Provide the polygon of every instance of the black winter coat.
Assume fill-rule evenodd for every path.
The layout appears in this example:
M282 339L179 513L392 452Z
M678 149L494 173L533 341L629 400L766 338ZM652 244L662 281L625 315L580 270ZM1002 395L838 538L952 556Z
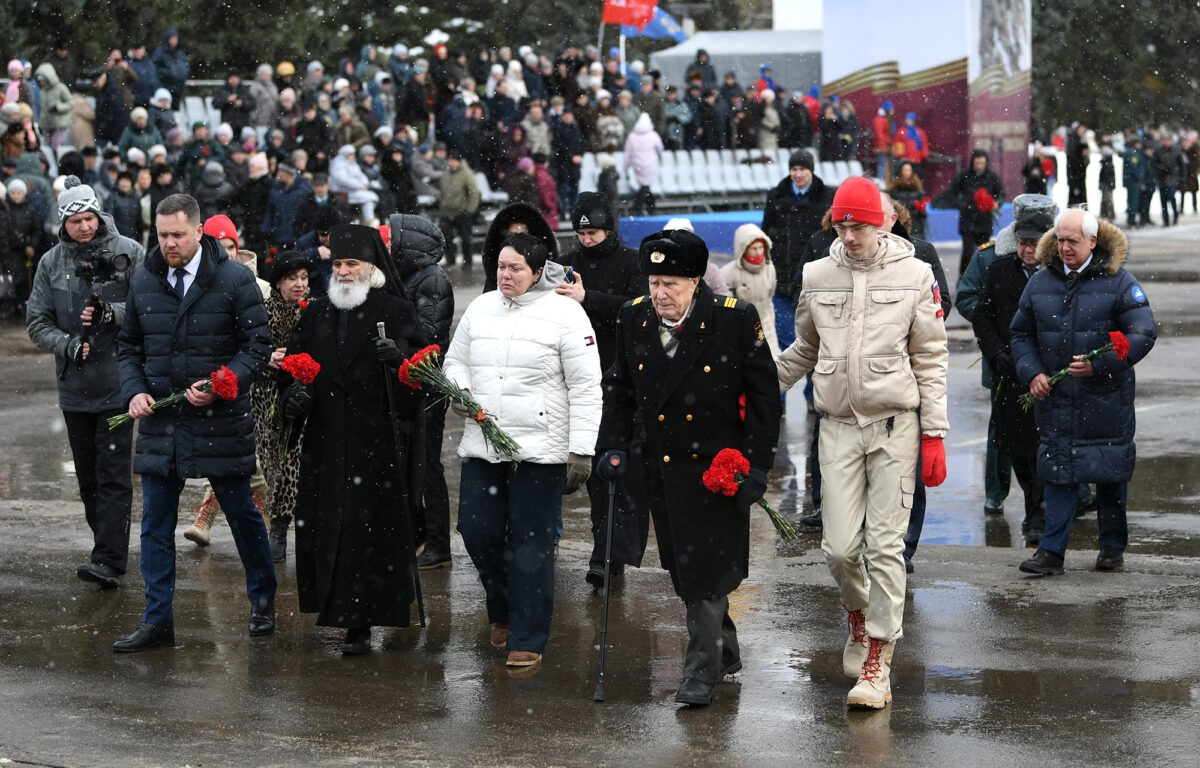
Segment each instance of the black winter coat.
M793 198L791 177L786 177L768 193L762 227L772 241L772 256L777 272L776 295L787 296L797 267L813 234L820 230L823 217L831 207L836 187L827 187L821 178L814 175L808 192L797 201Z
M299 216L299 210L305 200L311 197L312 191L307 181L297 177L290 186L285 186L282 181L274 182L269 192L266 213L258 229L270 244L283 246L290 246L305 230Z
M322 116L318 115L311 121L302 119L295 124L295 132L291 139L290 150L303 149L308 153L308 161L307 170L313 172L327 171L329 157L333 151L334 134L332 126ZM318 157L318 153L324 153L324 158Z
M974 198L977 190L982 188L988 192L998 205L1004 200L1004 189L999 176L988 167L982 174L977 174L971 169L961 172L954 180L948 191L954 198L955 205L959 210L958 231L960 235L970 235L981 234L988 237L992 232L994 225L993 212L984 213L980 211Z
M1156 173L1158 184L1161 188L1169 188L1177 190L1182 186L1186 175L1186 159L1182 151L1178 146L1174 144L1170 147L1160 146L1154 151L1153 162Z
M1108 344L1110 331L1122 331L1131 344L1128 359L1121 361L1110 351L1094 359L1095 377L1066 377L1053 387L1050 395L1034 406L1040 437L1037 459L1038 475L1044 482L1064 485L1127 482L1132 475L1135 461L1135 375L1132 367L1150 351L1156 339L1155 321L1144 291L1133 276L1122 268L1128 249L1126 237L1118 228L1101 220L1092 262L1076 280L1067 280L1052 229L1038 245L1039 260L1047 267L1037 272L1026 287L1011 325L1013 354L1019 379L1025 389L1039 372L1050 376L1070 363L1072 358Z
M440 264L445 254L444 236L438 226L425 217L405 214L393 214L390 219L392 251L405 293L415 306L422 331L430 343L439 345L444 353L450 341L450 331L454 315L454 298L453 287Z
M621 307L630 300L647 292L648 282L642 271L638 250L623 245L616 231L612 231L603 242L590 248L579 245L563 255L560 261L566 267L572 268L582 279L585 295L582 305L597 336L596 341L602 371L607 371L615 360L617 319Z
M104 201L104 212L110 214L119 234L136 241L141 241L141 228L142 220L141 201L136 193L123 194L118 191L111 194Z
M1019 401L1022 394L1028 391L1017 379L1012 355L1010 326L1029 278L1019 257L1005 256L991 263L980 291L972 325L981 354L993 373L991 390L996 415L995 426L997 441L1003 450L1012 456L1031 457L1036 453L1038 442L1037 429L1033 411L1022 408Z
M414 593L412 578L414 559L413 541L406 540L400 514L412 514L417 499L409 491L414 461L419 463L424 451L420 444L413 448L413 426L422 397L407 386L393 386L394 407L404 431L398 453L391 421L385 375L395 380L396 368L384 368L375 357L376 322L385 322L386 333L406 356L425 344L412 303L381 290L372 290L364 304L348 313L346 342L338 344L338 310L325 298L313 300L303 313L289 353L308 352L322 367L311 387L314 405L307 418L301 456L300 490L296 510L296 573L300 611L317 614L318 625L346 627L408 626Z
M725 595L737 588L748 572L749 507L706 489L701 476L722 448L738 448L753 466L767 471L773 466L781 412L776 369L753 304L715 294L701 281L694 308L673 359L666 356L659 336L657 315L648 297L641 296L619 310L616 362L604 375L604 414L597 444L597 455L614 448L629 449L637 411L646 430L645 479L662 566L670 572L676 593L685 600ZM745 394L744 417L738 401Z
M198 274L181 303L168 279L168 264L157 246L147 255L144 268L133 274L125 309L125 318L118 339L118 357L124 403L145 392L158 400L206 378L221 366L229 366L239 382L238 397L232 401L217 400L201 409L184 402L158 411L139 421L134 472L155 476L227 478L252 476L256 465L249 386L266 367L273 346L265 307L254 274L230 258L215 239L204 234L197 257L201 259Z
M200 206L201 217L204 221L215 215L222 214L229 215L235 202L236 190L234 186L226 180L224 168L220 163L213 162L206 165L201 185L194 191L194 195Z
M578 178L580 173L580 166L574 164L572 158L576 155L582 155L586 152L587 148L583 132L578 124L568 124L564 121L560 121L553 127L552 134L553 156L551 160L551 167L557 176L565 176L571 178Z

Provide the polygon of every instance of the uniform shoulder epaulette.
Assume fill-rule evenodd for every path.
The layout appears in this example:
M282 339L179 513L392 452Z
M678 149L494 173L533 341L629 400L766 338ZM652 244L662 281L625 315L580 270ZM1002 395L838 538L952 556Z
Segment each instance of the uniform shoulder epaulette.
M992 240L978 246L977 249L979 251L983 251L990 248L994 247L996 241Z
M745 309L748 303L733 297L716 295L713 300L715 305L721 306L727 309Z

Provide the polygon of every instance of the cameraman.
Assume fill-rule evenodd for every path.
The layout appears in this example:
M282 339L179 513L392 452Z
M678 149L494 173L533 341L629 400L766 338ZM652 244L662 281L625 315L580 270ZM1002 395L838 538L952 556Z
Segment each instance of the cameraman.
M27 306L27 330L35 345L55 354L60 407L63 411L85 514L95 540L90 559L75 570L80 579L97 583L104 589L115 589L126 570L132 492L130 458L133 429L123 428L108 432L106 418L124 412L117 369L117 334L121 326L130 275L142 265L145 250L138 242L119 235L111 216L102 211L93 189L71 176L57 202L60 219L59 242L40 260Z

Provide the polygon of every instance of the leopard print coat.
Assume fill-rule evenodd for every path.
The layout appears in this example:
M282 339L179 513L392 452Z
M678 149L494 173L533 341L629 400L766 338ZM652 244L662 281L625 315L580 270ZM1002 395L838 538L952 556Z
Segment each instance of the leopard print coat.
M268 517L288 520L292 517L298 493L300 457L304 422L288 424L278 397L291 382L290 377L276 368L268 367L252 385L251 402L258 457L267 486L266 509ZM302 310L299 304L288 302L274 287L266 303L274 347L287 346L298 323ZM289 447L284 450L285 438Z

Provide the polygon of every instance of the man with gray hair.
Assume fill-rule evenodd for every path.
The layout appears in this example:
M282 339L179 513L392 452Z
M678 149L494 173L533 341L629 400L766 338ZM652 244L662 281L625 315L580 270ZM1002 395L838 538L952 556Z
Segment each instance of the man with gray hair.
M1122 268L1128 253L1128 242L1122 230L1084 210L1069 209L1056 218L1053 236L1043 236L1037 248L1038 261L1045 266L1030 278L1011 324L1011 348L1017 379L1037 401L1034 407L1040 442L1037 453L1037 475L1044 483L1045 529L1035 555L1020 564L1019 571L1041 575L1062 574L1078 484L1096 482L1100 551L1094 566L1097 571L1121 569L1128 536L1126 517L1127 485L1135 467L1134 365L1147 355L1156 341L1156 324L1145 293L1135 278ZM1064 368L1068 374L1055 384L1048 378Z
M145 251L140 244L119 234L111 216L103 212L92 188L70 175L65 190L58 196L59 242L40 259L27 307L27 331L36 346L55 355L57 386L86 520L92 531L94 543L89 560L75 570L80 579L98 584L103 589L117 589L126 570L132 495L130 468L131 431L109 432L105 419L123 412L117 364L117 335L123 319L131 275L141 267Z

